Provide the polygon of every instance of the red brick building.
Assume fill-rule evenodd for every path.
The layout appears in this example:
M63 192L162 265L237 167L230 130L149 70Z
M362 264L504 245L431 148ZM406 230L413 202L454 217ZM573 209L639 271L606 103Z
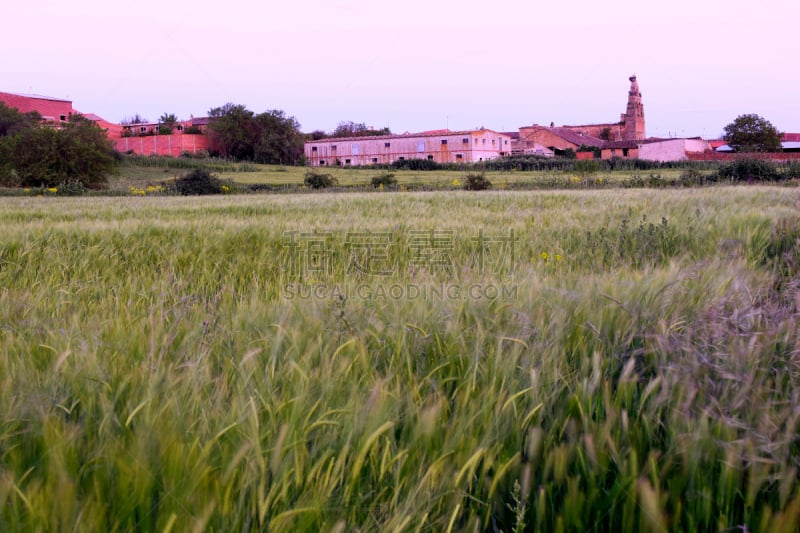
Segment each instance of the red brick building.
M156 155L179 156L186 152L193 154L209 150L208 139L205 133L208 123L208 118L196 118L176 123L170 134L160 134L160 123L123 125L113 123L91 113L81 115L97 124L101 129L105 130L108 137L113 143L116 150L144 155ZM81 113L74 109L71 101L62 99L36 95L24 95L0 92L0 102L23 113L37 112L44 123L52 125L68 122L72 115Z
M22 95L4 92L0 92L0 102L4 103L7 107L15 108L22 113L36 112L41 116L43 121L49 123L67 122L72 114L77 112L72 108L72 102L68 100L36 95Z

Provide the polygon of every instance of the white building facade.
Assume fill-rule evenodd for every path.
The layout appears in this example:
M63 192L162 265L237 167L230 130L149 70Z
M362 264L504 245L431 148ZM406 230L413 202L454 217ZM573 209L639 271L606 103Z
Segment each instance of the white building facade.
M420 159L434 161L438 163L473 163L509 155L511 150L511 139L509 135L486 129L462 131L439 130L412 134L343 138L332 138L305 142L305 154L308 165L313 167L336 166L360 166L378 164L388 165L400 160Z

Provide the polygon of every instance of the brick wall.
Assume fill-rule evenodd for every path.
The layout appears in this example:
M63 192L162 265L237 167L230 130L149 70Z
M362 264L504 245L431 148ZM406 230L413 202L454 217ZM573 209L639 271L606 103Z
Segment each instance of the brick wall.
M128 137L112 139L116 150L124 153L132 150L137 155L157 155L179 157L184 151L192 154L209 149L208 136L200 134L173 134L171 135L158 135L138 137Z

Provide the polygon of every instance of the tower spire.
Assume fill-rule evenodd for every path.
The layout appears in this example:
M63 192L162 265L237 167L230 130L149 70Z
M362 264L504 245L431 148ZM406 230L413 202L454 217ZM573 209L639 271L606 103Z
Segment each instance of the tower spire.
M641 140L645 139L645 121L641 93L638 84L636 75L628 77L631 84L629 89L627 106L623 121L624 122L623 131L623 140Z

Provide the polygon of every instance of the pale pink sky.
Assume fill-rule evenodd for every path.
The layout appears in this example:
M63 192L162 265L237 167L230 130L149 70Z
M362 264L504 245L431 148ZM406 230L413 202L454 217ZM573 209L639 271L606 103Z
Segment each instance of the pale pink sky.
M136 113L154 121L165 111L185 118L205 115L209 109L233 101L257 112L278 108L297 118L303 130L332 130L338 122L350 120L399 132L442 128L469 129L480 126L504 131L535 123L573 124L615 121L625 109L630 74L639 76L649 136L716 136L739 114L757 112L783 131L800 131L800 73L796 58L800 9L798 0L766 0L759 2L676 0L654 3L629 0L539 2L535 1L409 0L395 2L378 0L228 1L146 0L131 3L102 0L30 0L4 5L0 49L0 91L37 94L71 99L77 109L117 122Z

